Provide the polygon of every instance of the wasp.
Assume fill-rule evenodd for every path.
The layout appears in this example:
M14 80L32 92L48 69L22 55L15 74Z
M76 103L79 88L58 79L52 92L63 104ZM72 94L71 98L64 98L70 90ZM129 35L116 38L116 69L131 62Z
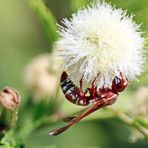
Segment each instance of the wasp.
M82 119L95 111L99 109L113 104L117 99L118 93L123 91L127 86L128 85L128 81L124 74L123 75L120 71L120 76L114 78L112 82L112 86L110 90L110 88L103 87L99 89L95 86L96 78L93 82L91 88L87 88L84 92L83 89L83 82L82 78L80 81L80 85L78 88L69 77L65 70L61 75L61 79L60 81L61 87L66 99L73 103L77 105L84 106L86 106L91 105L79 115L75 117L68 118L66 119L70 120L68 125L65 126L54 130L50 132L49 133L50 136L53 136L58 135L77 123L78 122Z

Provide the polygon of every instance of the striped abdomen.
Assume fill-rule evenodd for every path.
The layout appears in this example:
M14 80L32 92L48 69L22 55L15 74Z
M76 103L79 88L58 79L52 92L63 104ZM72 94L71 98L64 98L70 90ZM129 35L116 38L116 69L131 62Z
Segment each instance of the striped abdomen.
M76 86L75 85L70 79L69 77L68 79L68 76L66 72L63 72L61 76L61 87L64 94L66 98L67 99L71 102L78 105L85 106L89 104L88 97L83 96L80 91L80 89Z

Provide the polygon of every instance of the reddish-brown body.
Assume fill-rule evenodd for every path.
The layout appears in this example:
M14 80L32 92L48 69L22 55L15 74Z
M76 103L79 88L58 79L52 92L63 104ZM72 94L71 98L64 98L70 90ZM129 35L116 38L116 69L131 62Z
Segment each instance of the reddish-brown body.
M80 82L80 87L75 86L75 85L68 76L66 72L63 72L61 76L61 87L66 99L75 104L83 106L88 106L86 105L92 104L92 106L78 116L74 118L70 118L72 119L70 123L62 128L56 129L50 132L49 135L57 135L63 132L70 127L75 124L83 118L90 114L91 113L99 109L100 108L113 104L116 100L118 95L118 92L120 92L124 90L128 84L128 82L125 76L121 73L120 72L120 77L115 77L112 83L112 87L111 89L107 88L102 88L98 90L97 89L95 85L95 79L94 81L91 88L87 88L83 93L82 88L82 79Z
M80 88L77 87L69 78L66 72L63 72L61 76L61 87L64 94L67 100L68 100L73 103L77 105L84 106L86 106L90 104L91 103L98 101L102 99L112 98L116 99L117 95L118 97L118 92L123 91L127 85L127 81L126 78L121 75L121 78L115 77L115 79L113 81L112 89L106 88L104 88L97 90L94 84L95 82L95 80L92 84L92 88L87 88L83 93L82 88L82 79L80 82Z

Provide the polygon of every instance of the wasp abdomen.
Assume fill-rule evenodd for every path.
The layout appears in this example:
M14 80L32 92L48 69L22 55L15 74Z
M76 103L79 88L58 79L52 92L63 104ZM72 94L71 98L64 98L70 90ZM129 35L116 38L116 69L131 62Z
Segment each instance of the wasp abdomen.
M68 76L66 72L63 72L61 76L61 87L64 94L66 98L67 99L71 102L78 105L85 106L89 104L88 100L87 98L82 96L79 88L76 86L75 85Z

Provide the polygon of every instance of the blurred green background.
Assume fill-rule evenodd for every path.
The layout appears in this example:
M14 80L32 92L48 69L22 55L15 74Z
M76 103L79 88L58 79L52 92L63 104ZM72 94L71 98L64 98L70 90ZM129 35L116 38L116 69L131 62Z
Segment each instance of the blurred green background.
M21 93L22 99L25 98L26 89L24 84L23 75L25 67L30 61L33 57L40 54L49 52L51 49L53 44L53 40L48 39L49 35L44 31L46 30L42 25L36 13L30 7L27 0L1 0L0 3L0 89L7 85L12 86L19 90ZM137 142L133 144L129 142L128 136L130 132L129 128L121 123L116 119L95 120L82 122L77 125L64 134L57 137L48 137L49 127L43 127L33 132L26 141L25 144L27 148L113 148L118 147L123 148L127 147L132 148L148 148L148 142L143 140ZM124 9L127 9L129 14L135 14L134 20L139 24L143 23L141 28L145 32L144 36L148 37L148 0L107 0L108 2L111 1L111 4ZM63 17L70 17L72 12L77 11L79 7L83 6L88 4L92 0L46 0L45 2L47 7L51 10L56 19L59 24ZM147 80L141 81L139 85L148 84L148 77ZM145 69L148 69L148 65L146 61ZM129 95L127 90L124 95ZM53 128L58 126L58 124L52 126ZM136 88L130 88L134 90Z

